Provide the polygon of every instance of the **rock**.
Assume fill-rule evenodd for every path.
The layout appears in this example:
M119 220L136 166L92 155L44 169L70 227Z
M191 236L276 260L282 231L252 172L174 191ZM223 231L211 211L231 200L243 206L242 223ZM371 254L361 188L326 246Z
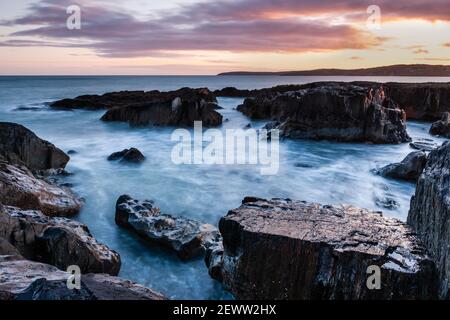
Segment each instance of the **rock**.
M68 151L67 152L68 155L73 155L79 153L75 150L70 150Z
M450 112L447 112L443 114L442 119L432 124L432 126L430 130L430 134L435 135L444 136L442 137L450 138Z
M222 116L214 109L218 108L216 98L212 92L205 88L195 89L187 88L183 88L178 90L168 92L152 91L148 92L140 91L127 91L108 93L100 96L96 95L81 96L74 99L65 99L52 103L51 107L55 108L74 109L78 108L93 109L108 109L101 119L104 121L115 121L126 122L133 126L147 126L151 125L160 126L186 126L190 127L194 125L194 121L202 121L204 127L213 126L219 126L222 122Z
M397 220L383 217L381 213L373 212L349 206L324 206L317 204L298 201L275 199L270 201L254 198L246 198L240 208L232 210L220 220L219 228L222 235L224 247L222 261L217 262L220 251L215 246L216 254L209 253L207 263L212 260L216 279L222 279L223 284L239 299L339 299L359 300L364 299L432 299L436 297L437 291L436 270L433 262L429 259L420 243L407 225ZM367 283L374 271L368 271L370 266L379 267L381 272L381 290L368 290Z
M410 142L410 147L414 149L428 152L431 151L435 150L438 146L439 145L432 140L428 139L420 139L411 143Z
M14 166L0 160L0 203L7 205L19 207L26 210L31 209L41 210L44 214L51 216L71 216L78 213L82 205L82 201L75 196L69 189L56 186L45 181L34 177L32 173L27 168Z
M78 265L81 269L83 273L107 273L113 275L117 275L120 269L120 257L116 252L111 250L106 246L97 242L92 236L86 226L78 222L62 218L53 218L45 216L39 211L25 211L12 207L0 206L0 237L6 239L19 251L21 255L28 259L51 264L57 267L65 270L69 265Z
M252 128L252 126L250 123L248 124L244 127L244 129L248 129Z
M81 289L70 290L67 285L70 274L49 265L25 260L19 258L2 256L0 259L0 300L162 300L166 299L163 295L150 289L137 284L130 281L104 274L87 274L81 276Z
M219 232L214 226L207 224L203 224L193 220L182 217L176 217L166 214L161 214L159 209L154 206L153 202L149 201L140 201L133 199L127 195L122 195L117 201L115 219L117 225L131 229L138 234L149 241L161 244L175 251L181 259L189 259L205 253L205 250L216 244L221 240Z
M238 110L253 119L272 119L280 123L276 128L280 130L280 136L297 139L324 139L348 142L399 143L411 141L406 130L405 113L387 95L384 87L369 88L346 84L329 84L311 88L271 95L264 94L251 98L247 98Z
M7 255L16 256L20 256L20 254L18 250L11 244L5 239L0 237L0 256Z
M409 180L417 180L420 175L425 167L427 160L427 155L424 151L419 151L410 153L401 163L397 163L391 164L380 169L378 172L382 176L396 179Z
M134 148L129 148L131 149L125 149L119 152L116 152L110 155L108 158L109 161L113 161L121 159L120 160L121 162L125 162L140 163L144 161L145 161L145 157L138 149Z
M421 238L437 266L440 278L440 297L450 299L450 233L450 143L446 142L439 148L429 154L427 164L423 172L418 181L415 194L412 198L408 218L408 222Z
M450 83L387 83L386 86L389 92L389 96L405 110L408 119L414 120L433 121L439 120L444 112L450 112Z
M395 210L399 208L400 206L400 204L394 199L389 195L376 195L374 196L375 202L375 204L379 207L390 210Z
M22 126L14 123L0 122L0 159L2 158L8 162L15 165L24 165L33 171L53 169L61 169L65 167L70 158L62 151L49 142L38 138L33 132Z
M254 91L246 90L241 90L234 87L226 87L224 88L219 90L215 90L214 93L217 97L234 97L239 98L248 97L252 95Z

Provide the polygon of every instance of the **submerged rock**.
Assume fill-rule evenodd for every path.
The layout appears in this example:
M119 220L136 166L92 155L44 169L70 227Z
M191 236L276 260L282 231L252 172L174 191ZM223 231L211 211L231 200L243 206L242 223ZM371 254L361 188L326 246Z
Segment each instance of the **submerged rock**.
M280 130L281 136L297 139L325 139L349 142L398 143L407 142L411 140L406 131L406 116L396 103L392 101L386 93L385 89L382 85L372 88L362 87L349 84L327 84L320 86L282 93L259 95L253 98L248 98L237 109L253 119L274 119L280 124L274 128Z
M20 125L14 123L0 122L0 159L2 159L13 165L24 165L32 171L36 171L54 169L64 169L70 158L62 151L49 142L41 139L28 129Z
M427 160L427 155L424 151L419 151L410 153L402 162L398 163L391 164L380 169L378 173L383 176L392 178L396 179L409 180L417 180L424 168L426 164Z
M13 166L0 160L0 203L21 208L26 210L31 209L41 210L44 214L51 216L71 216L78 213L82 205L82 201L75 196L69 189L57 186L37 178L29 171L24 167Z
M232 210L220 220L219 228L223 238L223 255L217 245L209 250L206 261L209 266L211 275L222 282L238 299L432 299L436 297L437 291L436 271L434 264L427 256L419 241L412 233L407 225L397 220L383 217L382 214L348 206L324 206L317 204L288 200L274 199L270 201L254 198L246 198L240 208ZM369 278L373 273L370 268L381 269L381 288L370 290L367 285Z
M443 114L442 119L432 124L432 126L430 130L430 134L434 135L438 135L443 137L450 138L450 112L447 112Z
M408 222L421 238L437 266L440 278L440 297L450 299L450 222L450 143L446 142L444 145L429 154L427 165L424 170L418 181L415 194L411 200L411 205L408 217Z
M83 273L105 273L117 275L120 269L120 257L116 252L111 250L106 246L97 242L92 236L87 227L81 223L63 218L51 218L44 215L39 211L27 211L0 205L0 237L5 239L19 251L21 255L28 259L48 263L65 270L68 266L73 265L79 266Z
M24 260L22 258L7 256L0 256L0 300L164 300L165 298L162 294L127 280L104 274L87 274L81 276L81 289L70 290L67 285L67 281L71 275L52 266L45 264Z
M127 195L122 195L117 201L115 219L117 225L131 229L144 238L150 241L161 244L172 249L183 259L188 259L205 253L205 250L216 244L221 239L218 230L213 226L182 217L176 217L166 214L161 214L159 209L154 206L153 202L149 201L139 201L134 199Z
M116 152L110 155L107 159L110 161L120 160L121 162L125 162L140 163L144 161L145 161L145 157L138 149L134 148L129 148L131 149L125 149L119 152Z
M435 149L440 146L437 143L430 139L418 139L418 140L411 143L410 142L410 147L414 149L423 151L427 152L435 150Z

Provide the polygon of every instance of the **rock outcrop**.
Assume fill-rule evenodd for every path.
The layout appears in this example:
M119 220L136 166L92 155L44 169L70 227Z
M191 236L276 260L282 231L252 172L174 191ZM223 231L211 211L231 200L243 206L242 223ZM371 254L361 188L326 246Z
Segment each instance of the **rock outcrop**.
M246 198L240 208L231 211L219 222L219 228L223 238L223 250L217 246L212 247L207 256L207 261L212 275L219 280L239 299L436 299L437 291L436 270L433 262L429 259L420 243L407 225L397 220L383 217L382 214L348 206L326 206L298 201L275 199L270 201L254 198ZM380 289L367 286L367 283L377 286L370 278L380 268Z
M418 179L422 172L425 167L427 160L427 155L424 151L419 151L410 153L402 162L398 163L391 164L380 169L378 171L379 174L385 177L404 180L410 180L414 181Z
M423 172L418 181L415 194L412 198L410 210L408 217L408 222L421 238L437 266L440 277L440 297L450 299L450 194L450 142L446 142L444 145L429 154L427 164Z
M238 110L253 119L273 119L279 124L275 128L280 130L280 136L297 139L325 139L349 142L398 143L407 142L411 140L406 131L405 114L387 95L383 86L372 88L361 87L349 84L329 84L288 92L281 94L263 94L245 100L243 105L239 106Z
M160 126L193 126L194 121L202 121L204 126L219 126L222 122L222 117L217 111L216 98L212 92L205 88L195 89L187 88L183 88L178 90L166 92L154 91L147 92L141 91L128 91L108 93L101 95L93 95L81 96L74 99L65 99L52 103L51 107L55 108L72 109L80 108L87 109L110 109L100 118L104 121L115 121L126 122L133 126L147 126L151 125Z
M6 240L18 250L23 257L32 260L50 264L65 270L68 266L73 265L79 266L83 273L107 273L113 275L117 275L120 269L121 264L119 255L104 245L97 242L92 236L86 226L78 222L62 218L53 218L45 216L39 211L32 210L28 211L18 209L13 207L3 206L0 205L0 237Z
M163 295L150 289L137 284L130 281L104 274L87 274L81 276L81 289L70 290L67 285L68 280L71 275L52 266L46 264L29 261L18 257L8 256L0 256L0 300L162 300L166 299Z
M431 139L425 138L421 138L410 143L410 146L412 149L419 150L427 152L432 151L438 148L439 146L436 142Z
M114 153L107 157L108 161L113 161L120 160L120 162L124 162L139 163L145 161L145 157L138 149L134 148L129 148L131 149L125 149L121 151L117 152Z
M0 160L0 203L6 205L19 207L26 210L31 209L41 210L44 214L51 216L71 216L78 213L82 205L82 201L79 199L67 188L60 187L49 183L41 179L37 179L27 168L12 165Z
M450 112L447 112L443 114L442 119L432 124L432 126L430 129L430 134L434 135L438 135L443 137L450 138Z
M187 259L195 257L205 253L205 250L214 245L221 240L220 234L214 226L207 224L203 224L193 220L182 217L176 217L166 214L161 214L159 208L155 207L152 201L139 201L134 199L127 195L122 195L117 201L116 207L115 220L117 225L131 229L144 238L149 241L161 244L175 251L181 259Z
M32 132L23 126L14 123L0 122L0 159L3 159L13 165L24 165L32 171L37 171L53 169L63 169L70 159L63 151L59 149L49 142L39 138Z

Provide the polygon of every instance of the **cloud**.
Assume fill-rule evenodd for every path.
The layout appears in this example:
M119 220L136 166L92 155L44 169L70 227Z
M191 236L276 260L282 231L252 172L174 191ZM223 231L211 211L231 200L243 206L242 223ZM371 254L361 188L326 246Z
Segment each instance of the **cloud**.
M443 46L446 47L450 47L450 42L446 42L448 43L444 43Z
M100 56L123 57L161 56L170 51L196 51L267 52L307 52L349 49L366 49L379 46L388 39L375 36L366 29L360 29L350 23L330 24L330 17L349 19L367 19L366 7L374 2L381 6L383 15L391 17L420 18L431 20L449 18L447 0L435 0L433 7L417 0L377 1L336 0L332 1L294 0L253 0L215 1L183 5L180 9L164 15L154 15L150 18L137 18L134 14L120 8L109 6L93 1L81 0L77 1L82 9L82 30L67 30L66 25L66 8L73 3L68 0L42 0L30 6L28 14L13 20L0 22L5 26L20 26L21 30L9 35L11 39L0 42L1 46L39 46L75 47L92 49Z
M415 54L428 54L429 52L428 50L424 49L417 49L412 52Z

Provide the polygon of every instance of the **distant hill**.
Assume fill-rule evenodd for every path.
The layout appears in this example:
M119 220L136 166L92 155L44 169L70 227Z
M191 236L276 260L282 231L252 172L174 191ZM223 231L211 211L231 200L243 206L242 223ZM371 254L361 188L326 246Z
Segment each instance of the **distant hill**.
M450 65L436 65L418 64L410 65L401 64L397 65L385 66L360 69L322 69L299 71L271 72L249 72L243 71L222 73L218 76L231 75L268 75L291 76L412 76L441 77L450 77Z

